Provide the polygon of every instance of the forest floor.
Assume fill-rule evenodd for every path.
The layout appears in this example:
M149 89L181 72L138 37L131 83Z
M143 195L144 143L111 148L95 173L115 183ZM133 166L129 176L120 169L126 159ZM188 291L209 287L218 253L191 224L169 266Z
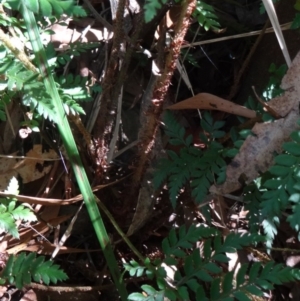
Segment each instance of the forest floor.
M193 22L185 38L185 44L191 43L198 29L195 41L208 41L204 44L182 49L182 58L186 49L190 49L184 64L188 81L183 80L181 75L176 69L166 101L167 106L201 93L208 93L243 105L251 95L254 99L252 85L260 95L270 78L268 70L272 62L278 67L285 62L274 33L266 33L254 50L253 46L258 36L245 37L212 43L208 40L262 29L266 22L268 16L259 14L259 1L244 1L239 5L231 4L229 0L217 5L222 31L212 30L207 32L200 28L197 22ZM126 151L114 158L101 179L95 179L95 169L81 140L81 154L88 170L91 182L98 187L96 194L110 211L120 228L131 233L130 239L135 246L145 257L158 258L162 256L161 243L174 223L170 220L175 215L165 189L156 204L150 203L135 217L135 210L140 197L127 200L133 185L130 176L135 164L141 118L141 100L151 76L151 62L143 60L137 52L133 57L124 81L122 112L122 123L118 151L128 147ZM44 164L39 134L33 134L24 140L18 136L14 140L8 122L1 122L0 133L3 143L0 149L2 154L23 152L28 156L40 156L40 162L25 161L22 173L24 177L19 194L28 196L28 203L34 205L36 197L50 199L35 206L35 210L39 215L39 222L33 226L20 225L20 240L10 238L5 244L0 242L3 251L17 252L21 250L40 253L49 256L57 246L58 238L63 235L79 207L79 203L75 202L66 206L54 204L51 199L73 199L79 192L72 173L65 173L70 167L66 161L66 166L57 162ZM1 301L8 300L6 292L11 292L11 300L65 301L78 300L118 300L118 296L107 276L107 268L87 212L84 206L78 214L70 236L60 249L54 261L68 274L69 280L62 286L47 287L37 284L29 290L15 291L10 287L4 287ZM96 56L92 51L78 57L71 62L69 72L75 75L92 75L100 79L102 65L98 58L103 58L110 52L102 45ZM226 218L223 221L229 230L246 228L247 218L240 204L233 209L236 203L231 200L225 200L221 207L214 210L217 217L219 213ZM204 217L191 198L184 204L181 200L191 197L187 189L180 197L180 204L176 210L176 221L185 223L189 220L200 220ZM111 236L119 262L131 260L134 256L131 250L125 245L107 217L103 217ZM198 110L184 110L176 115L187 131L195 136L201 131ZM299 286L279 286L273 294L263 300L300 300ZM277 10L280 23L292 22L295 16L294 0L284 0L279 3ZM284 34L290 54L293 59L299 51L300 35L298 31L287 29ZM238 124L236 116L224 112L214 111L213 119L226 121L226 131ZM13 127L19 134L22 112L13 102L8 109ZM280 247L282 242L292 240L293 235L282 222L275 245ZM276 251L272 257L278 262L299 261L298 256L294 255L287 256ZM85 104L86 116L81 119L86 126L94 109L91 104ZM135 280L128 279L128 291L138 291L139 283ZM145 36L140 45L147 45L149 39L153 39L154 31L151 37ZM100 14L103 7L96 1L91 1ZM5 189L7 179L0 182L0 189ZM67 33L56 31L57 40ZM294 249L299 247L299 242L291 243ZM48 132L56 133L50 123ZM238 77L239 71L245 67L242 77ZM33 175L30 180L24 180L27 174ZM76 26L83 24L84 20L77 20ZM5 166L6 162L0 158L0 166ZM248 62L247 57L253 50L253 55ZM162 142L167 139L162 131ZM155 158L150 166L155 168ZM79 141L81 134L75 132ZM293 289L293 298L288 297ZM192 90L186 87L190 83ZM56 228L51 229L49 223ZM238 220L233 216L240 216Z

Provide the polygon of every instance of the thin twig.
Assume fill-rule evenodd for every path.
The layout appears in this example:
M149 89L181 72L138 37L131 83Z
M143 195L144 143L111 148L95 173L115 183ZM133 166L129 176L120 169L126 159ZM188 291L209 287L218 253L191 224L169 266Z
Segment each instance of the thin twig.
M72 219L65 232L61 238L58 244L53 252L51 256L51 260L53 260L58 253L61 248L69 237L70 237L74 224L78 217L78 215L81 210L83 206L84 202L82 202Z
M255 52L264 35L266 29L269 24L269 21L267 21L264 26L264 27L261 31L259 36L256 40L254 44L251 49L238 73L237 77L235 79L234 85L233 85L227 98L228 100L232 100L234 96L235 96L237 92L239 87L240 81L243 75L251 60L251 59Z
M201 45L210 44L224 41L241 38L254 36L256 35L260 35L263 29L261 30L253 31L251 32L234 35L213 39L202 41L192 43L183 45L181 48L188 48ZM282 30L289 30L292 23L291 22L283 24L280 26ZM274 31L273 27L270 27L265 30L265 33L273 33Z
M15 159L31 160L42 161L59 161L62 159L60 158L46 158L25 156L21 156L7 155L0 154L0 158Z
M115 149L119 134L119 130L121 121L122 103L123 95L123 87L122 85L120 96L119 94L118 102L117 113L113 135L111 141L109 145L109 151L107 155L107 162L111 162L111 159L112 161L114 155Z

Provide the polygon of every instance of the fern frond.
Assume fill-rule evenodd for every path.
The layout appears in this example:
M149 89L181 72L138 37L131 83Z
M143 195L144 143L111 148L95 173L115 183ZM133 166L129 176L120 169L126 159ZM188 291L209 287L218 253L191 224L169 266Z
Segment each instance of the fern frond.
M147 23L150 22L156 15L157 11L162 7L162 4L166 4L167 2L167 0L146 0L145 5L144 3L145 18L144 16L146 24Z
M294 197L298 192L298 188L300 181L299 167L300 161L300 132L293 132L291 135L292 141L283 144L283 148L286 152L275 157L275 163L269 170L271 177L262 185L265 189L262 195L262 201L260 205L263 222L262 224L265 232L268 239L267 246L272 247L272 242L277 233L277 229L283 212L290 206L291 201L293 204L293 213L288 217L291 227L297 231L299 231L298 221L299 217L298 213L300 212Z
M134 277L133 276L139 277L143 275L145 271L146 267L145 266L141 266L137 261L133 260L132 260L128 263L124 263L123 265L126 271L128 271L130 275L130 276Z
M197 0L197 3L196 8L193 14L196 18L199 24L207 31L211 29L219 29L220 27L220 23L218 22L218 18L212 5L206 3L206 2Z
M45 284L49 285L50 282L57 283L57 281L62 281L68 278L66 274L61 270L60 270L58 265L54 265L52 261L45 261L45 256L39 256L37 259L35 253L31 253L26 257L26 253L22 253L17 256L11 254L6 265L2 272L0 278L6 282L10 284L15 284L17 288L21 289L24 285L28 284L33 280L37 282L43 281Z
M180 189L191 179L192 195L197 203L201 203L207 194L210 186L214 181L215 175L219 176L220 179L224 178L225 173L224 168L227 164L222 157L225 153L222 148L222 145L214 140L221 137L226 133L219 130L225 123L220 121L214 122L210 114L206 112L203 116L201 123L202 128L208 133L209 138L202 134L201 139L207 144L207 150L203 151L197 148L192 145L192 136L185 137L185 130L177 121L171 112L166 111L164 118L166 128L166 134L170 137L169 142L174 145L183 145L178 155L173 151L166 151L170 159L163 159L159 164L154 176L155 188L159 187L166 178L168 182L169 193L171 202L174 208L176 207L177 199Z
M246 186L245 190L244 191L245 194L244 199L246 203L245 208L248 212L247 217L249 221L249 229L251 233L260 233L259 230L262 219L261 214L260 204L262 200L261 198L262 194L259 190L259 188L253 182L253 184Z
M183 145L187 147L191 146L192 144L192 137L191 135L186 138L185 137L186 130L180 125L175 117L170 111L166 111L163 118L165 125L165 132L166 134L169 138L169 143L173 145Z
M204 151L202 156L197 156L197 158L193 158L198 162L193 164L195 170L192 171L191 176L192 180L191 185L192 189L193 187L192 194L198 204L202 202L207 194L211 183L213 183L215 174L218 175L221 171L223 166L226 166L226 162L222 159L222 154L219 150L219 146L214 146L214 144L211 144L209 149L205 153Z
M89 42L85 43L79 42L75 42L68 45L69 48L63 52L58 54L57 56L57 60L61 65L65 65L67 62L71 61L74 56L78 56L82 53L86 52L86 51L94 49L98 47L99 47L100 43L96 42Z
M177 232L174 228L170 230L168 237L165 238L162 243L162 247L163 251L166 256L173 256L181 258L186 256L185 249L189 249L193 247L196 242L202 239L221 234L216 230L217 229L202 226L198 227L191 225L188 229L184 226L181 226Z
M34 87L30 86L25 92L23 96L22 101L23 105L27 106L32 110L36 110L41 117L42 115L45 119L49 119L51 121L56 121L56 116L54 108L51 102L50 96L48 95L44 89L39 89L38 87Z
M27 8L34 13L37 14L48 17L54 15L59 17L63 14L83 17L87 15L85 11L81 6L77 6L73 0L27 0L26 3ZM12 9L16 10L20 10L20 0L6 0L5 5Z
M19 238L18 230L16 225L15 221L10 213L6 212L6 208L2 208L4 207L0 205L0 218L1 216L0 223L0 230L10 234L14 237L17 238Z
M19 235L16 223L16 220L22 220L28 222L35 221L37 220L35 214L28 208L22 205L17 206L16 199L10 198L0 198L0 230L10 234L11 235L16 238L19 238ZM13 194L18 194L19 185L18 184L17 179L13 177L10 182L5 192Z
M201 151L193 147L188 148L182 148L179 155L172 151L168 151L167 154L170 156L169 160L164 159L158 164L158 169L155 173L154 178L154 183L160 184L164 179L168 178L168 183L170 199L173 206L175 209L176 205L177 198L179 191L184 185L192 176L193 172L195 169L195 164L200 156ZM196 152L198 155L197 157Z
M163 301L165 296L165 290L162 290L158 291L151 286L149 285L142 285L141 288L143 289L144 293L145 294L139 293L132 293L128 296L128 300L137 301Z
M156 172L154 173L153 180L154 188L157 189L160 187L167 178L169 174L171 174L172 169L174 166L173 161L164 158L159 161ZM168 151L167 152L170 156L170 151Z
M31 82L36 79L37 75L33 72L29 70L25 69L24 65L18 60L16 60L14 56L9 51L5 49L3 45L0 46L1 55L4 56L1 60L0 73L2 74L1 83L1 90L6 89L10 91L19 91L23 89L25 83Z
M254 263L250 268L249 264L243 264L238 271L235 281L234 280L234 272L227 272L224 277L216 277L213 280L207 273L205 282L208 283L205 285L210 287L209 292L207 292L202 284L198 283L191 287L186 282L184 285L194 291L196 290L196 300L208 300L212 301L227 300L233 301L237 299L240 300L250 300L248 295L263 296L264 290L270 290L274 289L274 284L278 285L299 279L300 273L298 269L293 269L289 267L285 267L281 264L276 264L273 262L269 262L264 266L260 263ZM189 271L186 268L185 271L192 272L192 268ZM204 274L196 274L201 275L202 279ZM187 279L187 275L186 278L180 278L183 279Z

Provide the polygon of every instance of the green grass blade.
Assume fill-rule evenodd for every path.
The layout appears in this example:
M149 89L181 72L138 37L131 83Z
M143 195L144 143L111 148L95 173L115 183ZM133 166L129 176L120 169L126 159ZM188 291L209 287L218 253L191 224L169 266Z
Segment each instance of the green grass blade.
M45 51L41 41L34 14L26 7L26 0L21 0L23 16L35 56L37 64L44 82L45 88L50 95L54 106L57 117L56 122L65 148L73 169L81 192L98 239L101 246L109 268L113 279L119 291L122 300L127 300L127 292L124 284L122 281L117 262L113 252L111 244L102 219L94 196L85 171L82 164L79 154L66 114L54 80L48 65Z

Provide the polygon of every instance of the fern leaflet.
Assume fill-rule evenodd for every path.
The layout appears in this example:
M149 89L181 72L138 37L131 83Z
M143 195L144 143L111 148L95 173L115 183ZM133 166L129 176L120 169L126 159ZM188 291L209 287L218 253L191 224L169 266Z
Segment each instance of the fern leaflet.
M79 16L83 17L87 15L85 11L81 6L74 5L76 1L70 0L27 0L26 5L30 11L36 14L40 14L42 16L48 17L53 15L57 16L61 16L63 14ZM20 0L7 0L6 5L8 4L10 9L19 10L20 8Z
M16 223L16 220L20 220L32 222L32 221L36 221L36 217L32 211L28 208L27 208L22 205L17 206L16 200L11 198L0 198L0 230L1 230L10 234L14 237L19 238L19 235ZM17 179L13 177L10 182L6 192L12 194L18 194L18 184Z
M51 261L45 261L45 256L39 256L37 259L35 253L31 253L26 257L26 253L22 253L17 256L11 254L6 265L0 277L1 281L5 283L15 284L17 288L21 289L24 285L28 284L33 280L37 282L41 281L48 285L52 282L56 284L58 281L62 281L68 278L66 274L56 265Z
M170 137L169 142L173 145L184 145L178 154L171 150L167 151L169 158L161 160L158 165L158 169L154 175L154 185L157 189L167 178L169 191L171 203L175 209L177 197L181 188L191 179L192 195L197 203L201 203L207 194L209 188L214 179L215 175L223 175L226 164L223 158L224 154L221 144L217 143L214 139L224 136L224 132L219 130L225 123L220 121L214 122L209 114L204 114L201 123L201 127L206 131L208 136L202 134L200 137L207 147L206 152L193 146L192 142L193 138L192 135L187 136L184 128L180 126L174 117L170 112L166 112L165 116L166 134Z

